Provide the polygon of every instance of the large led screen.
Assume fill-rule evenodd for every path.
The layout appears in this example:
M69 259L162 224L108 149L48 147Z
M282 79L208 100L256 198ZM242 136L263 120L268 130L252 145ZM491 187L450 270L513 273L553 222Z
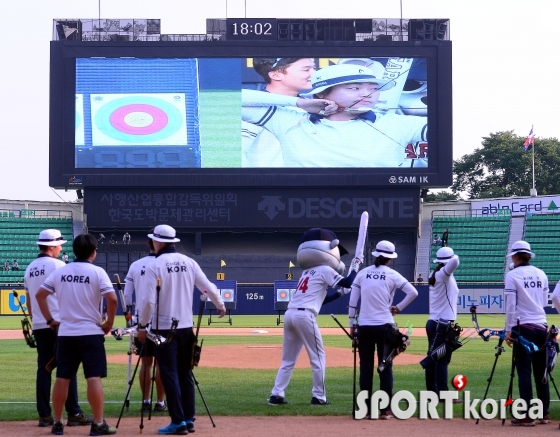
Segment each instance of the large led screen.
M403 183L430 186L448 186L451 182L451 43L438 41L384 46L373 43L348 43L344 46L313 43L306 46L275 47L274 43L197 44L179 43L83 43L53 42L51 46L51 164L50 181L52 187L91 186L260 186L391 185Z
M423 58L296 58L268 57L263 58L151 59L76 59L76 119L84 119L76 128L76 168L119 168L123 167L174 168L303 167L307 168L378 167L392 168L428 167L428 151L427 60Z

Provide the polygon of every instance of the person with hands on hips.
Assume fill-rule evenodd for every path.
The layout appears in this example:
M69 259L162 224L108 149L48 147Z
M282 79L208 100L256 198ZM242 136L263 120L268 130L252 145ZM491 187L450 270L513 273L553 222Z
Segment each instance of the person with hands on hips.
M311 405L329 405L326 395L325 381L326 359L322 338L316 321L316 317L325 300L328 287L337 287L350 288L361 262L357 257L352 262L350 273L347 277L343 277L345 266L339 258L349 252L341 245L333 230L318 228L312 228L304 233L297 252L297 262L303 271L285 315L282 354L282 363L278 371L273 389L267 403L273 406L286 404L285 391L289 384L298 357L304 345L309 357L313 375L313 381ZM335 293L336 297L340 297L340 293Z
M460 264L459 258L450 247L444 247L439 249L433 262L437 265L428 280L429 288L429 298L430 314L426 326L429 347L428 354L445 342L446 336L457 315L457 302L459 290L453 273ZM448 368L453 352L449 350L446 355L436 361L431 361L425 368L426 389L438 394L442 391L448 391ZM454 399L453 403L462 403L461 399Z
M101 379L107 376L107 363L104 345L104 337L112 328L117 308L117 297L110 279L103 269L92 264L96 257L97 241L91 234L80 234L73 240L73 251L75 255L75 261L53 271L43 283L36 296L39 308L49 327L58 326L57 367L56 380L52 393L54 416L53 434L63 435L62 410L67 397L70 381L76 374L81 363L87 383L87 395L93 414L93 422L90 429L91 436L115 434L117 428L108 426L104 419L104 395ZM57 298L59 306L60 322L54 320L46 299L52 294ZM102 322L103 298L107 305L107 319Z
M393 317L409 305L418 296L418 291L400 274L389 267L392 259L397 258L394 244L384 240L377 243L375 250L372 254L375 258L374 264L361 270L357 275L352 285L349 307L349 324L352 337L354 337L354 329L358 302L360 301L358 338L360 363L360 390L368 390L368 405L373 389L374 363L374 355L377 349L378 364L382 362L387 352L385 343L387 330L396 328ZM380 375L380 389L392 397L393 383L392 361L389 361ZM398 289L402 290L406 295L398 304L392 305L395 294ZM390 410L386 409L380 412L379 419L389 419L393 417Z
M155 356L158 363L166 396L171 423L165 427L158 429L159 434L184 434L194 432L195 398L194 380L191 372L193 344L195 340L193 330L193 303L195 286L209 297L216 307L219 317L223 317L226 311L224 303L215 285L210 282L199 266L193 259L177 252L174 243L179 242L175 229L167 225L158 225L148 236L153 242L157 258L146 266L145 275L139 285L138 293L142 298L141 307L138 307L139 321L137 339L145 343L147 325L150 324L150 331L167 338L174 320L178 321L177 328L171 340L160 347L155 347Z
M57 334L57 330L49 328L38 306L36 294L43 283L54 270L65 266L65 262L57 259L66 241L58 229L47 229L40 232L39 237L36 243L39 249L39 254L36 259L31 262L26 269L24 277L24 286L29 299L28 306L29 315L33 322L33 335L36 341L37 347L36 399L39 418L39 427L54 426L54 419L51 414L50 401L52 373L47 368L48 363L55 358ZM76 377L70 379L67 399L65 405L68 416L67 426L81 425L90 425L93 419L85 415L78 404L78 397ZM60 321L57 297L49 293L47 301L53 320Z
M511 347L520 335L537 346L539 351L529 354L524 347L515 345L515 362L518 378L519 397L526 401L528 406L533 398L532 379L534 380L537 398L541 400L543 405L543 417L538 420L540 424L550 423L549 407L550 397L548 378L543 384L543 377L546 367L546 358L547 350L543 347L547 339L547 321L544 309L548 304L548 294L549 286L547 276L542 270L531 265L530 261L535 255L531 250L529 243L521 240L514 243L507 257L511 256L514 266L506 275L504 292L506 315L506 344ZM527 416L525 419L512 419L510 423L514 426L535 426L535 421Z

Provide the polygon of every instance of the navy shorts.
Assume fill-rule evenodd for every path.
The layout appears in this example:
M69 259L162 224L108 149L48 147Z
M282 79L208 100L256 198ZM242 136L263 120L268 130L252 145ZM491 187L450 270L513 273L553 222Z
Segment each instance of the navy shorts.
M57 378L71 379L76 374L81 363L85 378L98 377L103 378L107 376L107 365L106 354L104 344L105 339L103 335L88 335L84 336L59 336L57 350Z
M154 357L155 355L155 347L156 347L154 342L148 339L147 338L145 343L141 343L137 338L134 338L134 342L136 347L136 355L140 355L143 357Z

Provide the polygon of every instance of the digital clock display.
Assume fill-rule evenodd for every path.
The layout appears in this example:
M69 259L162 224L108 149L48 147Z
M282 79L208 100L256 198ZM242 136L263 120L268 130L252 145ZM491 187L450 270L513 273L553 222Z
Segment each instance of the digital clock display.
M242 19L226 19L227 33L227 40L277 40L277 23L276 19L252 19L248 18Z

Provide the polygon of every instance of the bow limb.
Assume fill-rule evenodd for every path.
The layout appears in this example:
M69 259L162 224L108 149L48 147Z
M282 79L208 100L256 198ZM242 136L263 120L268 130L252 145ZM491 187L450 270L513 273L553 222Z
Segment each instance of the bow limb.
M501 341L505 340L506 336L506 330L492 330L488 328L480 328L478 323L476 310L477 306L472 306L470 309L472 320L473 325L479 336L485 341L489 341L490 337L495 336L499 337ZM519 336L513 340L523 347L524 347L528 354L536 353L539 349L534 343L528 340L521 336Z
M31 324L28 319L26 315L22 321L21 319L22 330L25 341L27 345L31 348L36 348L37 346L33 335L31 332Z
M481 329L478 322L476 310L477 306L472 305L470 309L471 317L474 328L478 335L485 341L489 341L489 339L490 335L487 335L487 333L488 329Z
M12 293L16 300L18 305L22 312L24 317L21 321L22 328L22 332L26 343L30 348L36 348L37 346L34 337L32 333L32 326L25 309L22 304L16 291L17 290L12 290Z
M478 323L476 310L477 306L472 305L470 309L472 321L474 327L478 335L485 341L489 341L491 336L505 337L505 330L499 331L491 330L487 328L483 328L481 329Z

